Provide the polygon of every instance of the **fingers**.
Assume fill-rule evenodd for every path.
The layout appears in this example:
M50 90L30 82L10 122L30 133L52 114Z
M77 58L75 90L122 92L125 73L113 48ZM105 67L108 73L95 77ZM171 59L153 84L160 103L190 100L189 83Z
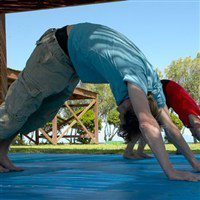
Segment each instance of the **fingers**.
M189 173L190 172L175 171L172 176L171 175L169 179L171 180L184 181L196 182L200 181L200 175Z
M192 176L188 177L188 181L195 182L196 182L200 181L200 176L198 175L192 174Z

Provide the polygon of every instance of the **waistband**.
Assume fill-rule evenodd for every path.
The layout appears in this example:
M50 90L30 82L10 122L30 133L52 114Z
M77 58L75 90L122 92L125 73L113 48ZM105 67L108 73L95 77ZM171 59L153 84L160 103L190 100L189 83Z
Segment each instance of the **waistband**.
M58 43L62 49L66 54L67 55L69 56L68 47L68 37L67 32L66 30L67 26L64 26L64 27L57 29L55 33L55 36L58 42Z
M36 43L36 45L40 45L38 44L46 42L56 39L58 43L58 44L60 47L69 58L68 46L67 48L68 44L68 37L66 29L67 26L64 27L59 29L51 28L46 31L39 39Z

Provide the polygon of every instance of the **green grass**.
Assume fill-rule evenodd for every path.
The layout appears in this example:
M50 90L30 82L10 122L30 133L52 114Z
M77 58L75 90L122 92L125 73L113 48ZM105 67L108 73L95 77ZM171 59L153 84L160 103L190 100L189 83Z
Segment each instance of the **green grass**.
M59 145L45 145L17 146L11 146L10 153L73 153L78 154L76 153L85 154L121 154L123 153L126 146L125 144L117 143L112 143L110 144L97 144L99 145L93 144L84 145L82 144L78 145L80 144L71 145L73 144ZM190 147L194 154L200 154L200 143L196 143L198 144L189 144ZM175 147L171 144L167 144L165 145L167 152L171 153L175 153L176 151ZM145 147L145 153L151 153L149 147ZM136 144L135 149L138 148Z

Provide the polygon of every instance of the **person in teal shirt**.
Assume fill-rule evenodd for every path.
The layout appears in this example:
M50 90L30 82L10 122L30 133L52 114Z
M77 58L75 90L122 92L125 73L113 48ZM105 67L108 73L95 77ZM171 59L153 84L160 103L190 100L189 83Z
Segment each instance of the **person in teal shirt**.
M143 135L160 164L164 172L170 180L200 181L200 176L192 173L175 170L170 162L162 140L160 128L158 123L164 124L172 137L171 141L176 144L196 171L200 171L200 165L192 153L189 147L176 127L172 122L169 117L161 85L158 76L153 68L139 49L129 40L125 36L110 28L102 25L87 23L78 24L66 26L60 29L50 29L43 34L36 44L36 47L27 62L26 66L16 81L12 84L7 93L5 101L0 107L0 172L19 171L23 169L14 166L7 156L9 146L15 136L19 133L25 134L38 128L43 126L47 122L53 119L59 109L70 96L80 80L87 83L108 83L110 86L118 106L122 126L127 128L126 130L135 132ZM130 117L127 122L124 117L127 113L131 113ZM150 93L152 98L147 98Z
M129 39L108 27L96 24L84 23L75 26L70 33L68 44L69 54L72 62L82 82L89 83L109 83L117 104L118 106L124 99L128 99L127 81L141 89L146 94L148 92L152 92L154 97L157 102L159 107L163 108L166 104L164 95L162 90L162 86L156 72L155 71L144 55Z

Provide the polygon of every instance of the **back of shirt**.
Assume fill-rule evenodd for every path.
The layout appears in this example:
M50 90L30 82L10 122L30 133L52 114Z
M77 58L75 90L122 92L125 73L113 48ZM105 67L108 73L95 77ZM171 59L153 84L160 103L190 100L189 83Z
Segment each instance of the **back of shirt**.
M148 92L152 92L154 97L157 102L159 107L164 107L165 103L165 98L162 90L162 86L156 73L151 65L147 60L144 55L131 41L121 34L108 27L96 24L87 23L75 24L69 35L68 44L69 54L72 62L82 82L89 83L109 83L118 106L123 100L128 98L127 81L140 88L146 94Z

